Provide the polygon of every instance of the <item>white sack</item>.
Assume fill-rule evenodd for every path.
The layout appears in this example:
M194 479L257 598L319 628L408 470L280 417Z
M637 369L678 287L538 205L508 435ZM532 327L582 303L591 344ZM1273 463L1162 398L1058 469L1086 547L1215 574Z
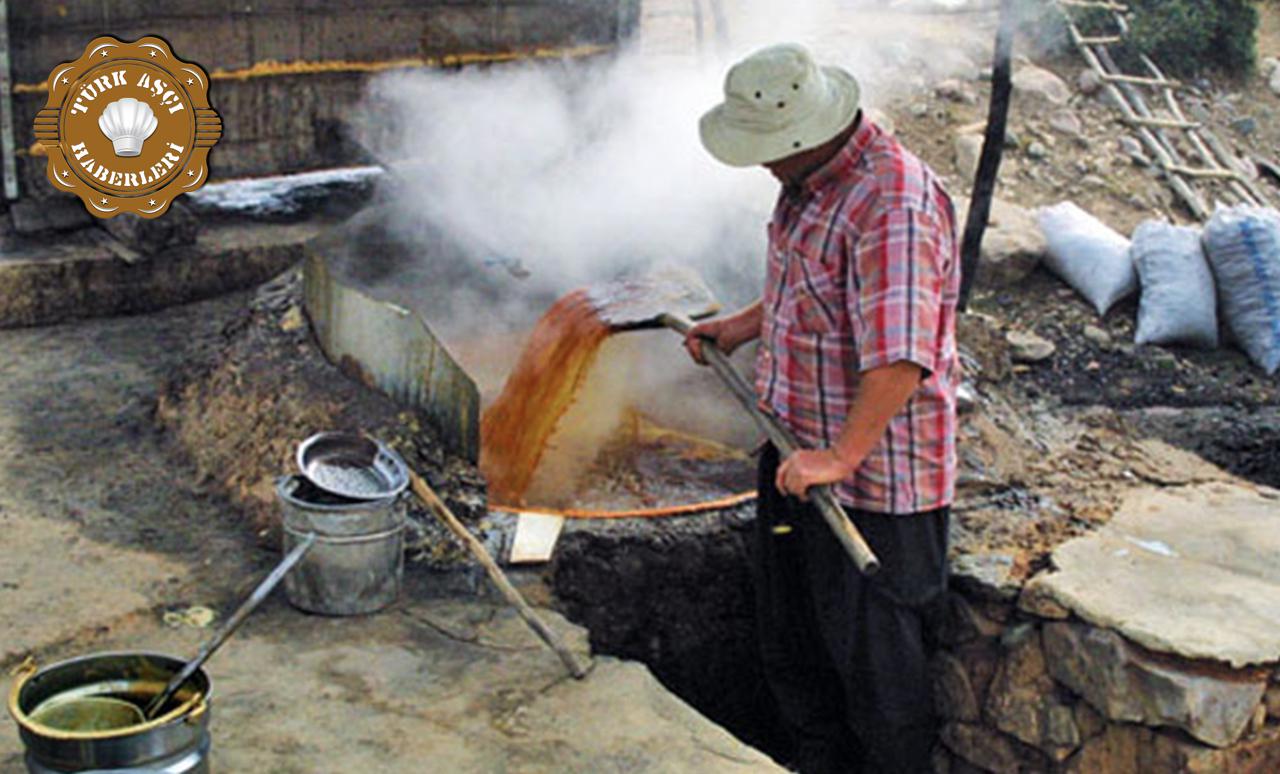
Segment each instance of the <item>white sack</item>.
M1046 264L1053 272L1081 294L1103 315L1118 301L1138 290L1138 279L1130 255L1128 240L1070 201L1039 210L1038 219L1048 245Z
M1215 349L1219 343L1216 293L1214 278L1201 246L1201 232L1199 228L1174 226L1160 221L1149 221L1140 225L1133 234L1132 258L1142 286L1135 343L1140 344L1182 344Z

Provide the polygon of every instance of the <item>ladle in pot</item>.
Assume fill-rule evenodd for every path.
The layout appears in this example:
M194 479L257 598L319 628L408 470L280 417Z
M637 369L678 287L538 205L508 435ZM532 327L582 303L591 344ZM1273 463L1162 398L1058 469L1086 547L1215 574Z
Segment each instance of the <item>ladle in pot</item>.
M145 720L151 720L176 692L238 628L245 618L263 601L285 576L303 557L315 542L316 535L312 532L288 554L282 560L209 640L195 658L185 664L169 681L164 690L150 701L143 712Z

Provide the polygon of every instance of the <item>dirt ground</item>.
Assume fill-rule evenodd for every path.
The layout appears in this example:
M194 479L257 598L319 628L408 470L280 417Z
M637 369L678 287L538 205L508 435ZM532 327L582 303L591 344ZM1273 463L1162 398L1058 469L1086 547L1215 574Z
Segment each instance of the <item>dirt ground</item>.
M336 771L597 772L694 770L773 771L778 769L663 689L642 665L602 658L585 682L569 681L556 657L538 643L509 609L466 594L439 577L411 569L401 601L380 615L346 619L305 616L287 605L278 591L206 667L213 680L213 764L220 771L291 772ZM166 625L163 614L203 604L225 615L279 557L263 546L232 503L199 485L194 467L176 455L151 416L162 384L183 365L225 346L226 336L247 305L245 293L152 314L0 333L0 523L5 535L0 551L0 667L6 675L29 659L41 664L98 650L138 649L193 655L212 629ZM0 771L21 771L21 748L14 724L6 718L0 738ZM585 631L548 612L554 626L580 651L587 649Z

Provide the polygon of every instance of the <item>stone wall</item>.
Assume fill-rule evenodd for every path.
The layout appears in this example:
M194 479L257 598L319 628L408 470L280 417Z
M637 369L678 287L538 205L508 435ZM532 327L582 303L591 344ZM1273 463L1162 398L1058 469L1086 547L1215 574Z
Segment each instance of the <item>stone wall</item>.
M639 19L639 0L334 0L176 0L159 4L137 0L105 0L101 2L9 2L12 78L15 85L15 131L19 154L17 161L23 195L44 198L54 195L45 178L45 157L29 155L32 120L48 97L41 85L56 64L77 58L90 40L106 33L128 41L150 34L166 38L180 57L201 64L213 77L211 100L223 117L224 137L210 155L213 177L226 178L296 171L354 163L360 153L343 131L343 116L355 106L371 73L354 68L308 72L255 74L253 68L272 63L377 63L401 60L434 60L460 55L511 55L534 50L589 46L610 47L631 33Z
M934 635L939 646L933 661L936 709L943 724L935 759L937 772L1056 772L1124 774L1159 772L1272 772L1280 769L1280 673L1273 666L1242 669L1150 652L1109 629L1087 625L1048 597L992 571L999 562L968 555L955 558L947 611ZM560 608L589 629L595 651L644 661L667 687L742 738L784 761L788 751L756 657L747 561L752 508L725 513L646 522L570 523L548 574Z
M953 594L948 623L940 634L943 645L934 662L936 706L945 723L938 759L939 771L1048 772L1107 772L1111 774L1158 772L1270 772L1280 769L1280 678L1273 666L1233 669L1219 663L1154 653L1134 644L1115 631L1086 624L1032 588L1018 593L966 576L958 585L966 591Z

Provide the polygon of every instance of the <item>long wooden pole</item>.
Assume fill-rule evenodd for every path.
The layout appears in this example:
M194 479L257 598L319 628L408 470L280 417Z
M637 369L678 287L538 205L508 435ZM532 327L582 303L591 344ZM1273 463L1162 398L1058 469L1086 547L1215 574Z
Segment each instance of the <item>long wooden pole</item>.
M574 678L581 679L589 672L590 665L584 663L538 615L509 580L479 540L473 536L442 500L416 472L409 471L411 488L419 498L450 530L464 545L487 572L489 578L537 636L554 651Z
M734 396L753 418L761 430L785 458L801 448L793 434L773 417L760 410L754 390L750 386L732 365L723 351L709 341L704 343L703 350L706 359ZM835 498L829 485L810 487L809 494L822 517L863 575L872 576L880 570L880 562ZM680 315L664 314L659 317L660 324L686 335L694 323Z
M1001 0L999 27L996 38L992 82L992 90L984 142L970 203L961 249L962 276L958 305L960 312L966 309L980 263L982 241L989 217L1005 141L1008 115L1012 91L1011 55L1015 29L1015 17L1014 0Z

